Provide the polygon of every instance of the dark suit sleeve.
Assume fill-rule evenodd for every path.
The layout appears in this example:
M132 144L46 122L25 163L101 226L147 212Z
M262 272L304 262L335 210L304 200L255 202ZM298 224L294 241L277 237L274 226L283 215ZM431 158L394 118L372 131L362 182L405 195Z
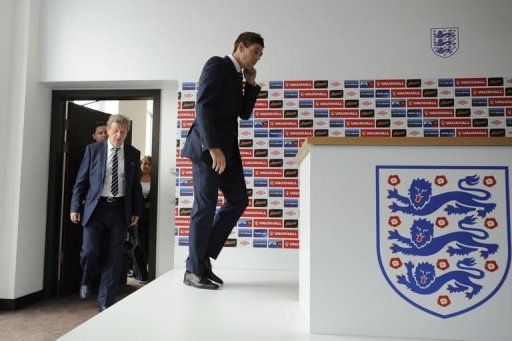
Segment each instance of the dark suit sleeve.
M212 148L220 147L219 138L215 128L215 118L218 104L221 100L222 86L224 79L225 68L223 59L219 57L213 57L208 60L203 69L200 77L199 86L196 103L196 119L202 144L202 151L206 151Z
M70 212L82 212L82 205L84 197L89 187L89 172L91 159L91 155L90 146L88 145L85 150L84 156L80 167L78 173L76 181L74 186L73 191L70 208Z
M241 109L239 114L240 118L245 120L250 118L252 112L256 101L258 97L261 87L257 85L252 85L246 82L245 87L245 91L242 102Z
M142 189L140 181L141 176L140 157L140 151L135 152L134 172L132 188L132 215L136 216L140 218L141 217L141 213L143 200Z

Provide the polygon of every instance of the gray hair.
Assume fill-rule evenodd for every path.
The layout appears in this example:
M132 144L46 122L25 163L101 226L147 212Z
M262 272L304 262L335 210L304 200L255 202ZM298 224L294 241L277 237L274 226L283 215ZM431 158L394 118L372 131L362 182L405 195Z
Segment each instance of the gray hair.
M116 123L125 125L127 128L129 132L131 128L131 122L126 116L119 114L115 114L117 115L111 115L107 122L107 126L110 127L112 123L116 122Z

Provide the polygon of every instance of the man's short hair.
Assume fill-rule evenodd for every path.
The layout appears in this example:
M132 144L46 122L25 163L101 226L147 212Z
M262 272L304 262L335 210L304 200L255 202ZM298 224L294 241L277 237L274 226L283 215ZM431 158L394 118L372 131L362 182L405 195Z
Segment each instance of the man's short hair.
M107 123L102 121L96 121L94 127L92 131L92 134L95 134L96 133L96 129L99 127L103 126L107 126Z
M131 128L131 122L126 116L119 114L115 114L117 115L112 115L107 122L107 127L110 127L114 122L125 125L127 128L129 132Z
M254 44L259 44L263 49L264 47L264 40L261 36L260 34L253 32L244 32L239 35L234 44L234 48L233 53L237 50L239 43L243 43L244 47L248 47Z

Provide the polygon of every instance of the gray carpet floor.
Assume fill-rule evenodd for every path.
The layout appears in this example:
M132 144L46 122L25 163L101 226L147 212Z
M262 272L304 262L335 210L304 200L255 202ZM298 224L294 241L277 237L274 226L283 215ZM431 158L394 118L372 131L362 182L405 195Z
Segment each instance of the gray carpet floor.
M0 340L4 341L19 340L27 341L54 340L86 321L98 313L97 298L95 294L85 301L79 299L78 294L59 297L55 299L39 301L21 309L13 311L0 311ZM134 278L128 278L128 283L122 286L117 297L117 302L132 293L141 287Z

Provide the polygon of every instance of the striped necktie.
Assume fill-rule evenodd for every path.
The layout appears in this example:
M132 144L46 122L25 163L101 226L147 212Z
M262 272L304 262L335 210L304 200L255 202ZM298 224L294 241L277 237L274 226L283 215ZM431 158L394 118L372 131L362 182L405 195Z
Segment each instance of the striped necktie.
M117 153L120 148L119 147L115 147L111 149L113 150L112 166L112 175L111 188L112 196L115 197L117 196L119 190L118 185L118 157Z

